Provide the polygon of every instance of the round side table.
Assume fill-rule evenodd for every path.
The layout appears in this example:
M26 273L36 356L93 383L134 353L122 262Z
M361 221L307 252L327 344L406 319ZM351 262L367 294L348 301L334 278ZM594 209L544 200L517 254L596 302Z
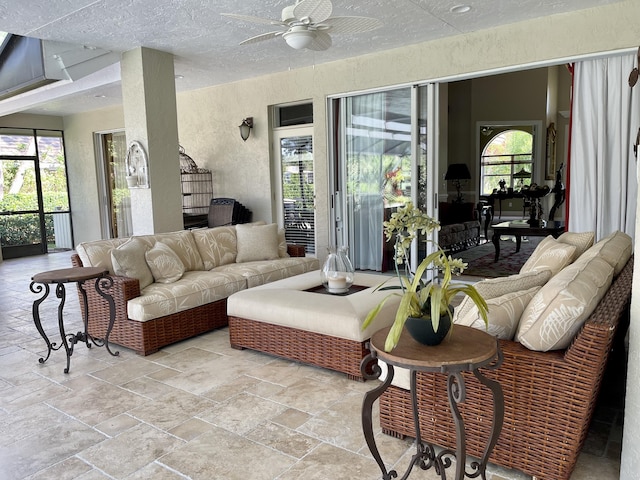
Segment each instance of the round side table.
M47 345L47 356L39 359L40 364L46 362L50 355L52 350L57 350L64 347L67 358L65 373L69 372L71 358L75 344L83 341L89 349L93 344L99 347L104 346L110 354L116 356L120 352L112 352L107 341L115 320L115 304L112 297L108 292L113 284L113 280L108 274L108 270L97 267L74 267L72 268L55 270L39 273L33 276L30 290L36 294L43 293L41 297L34 301L32 309L35 326ZM104 339L93 338L88 332L88 307L85 281L94 280L94 289L108 302L110 315L108 328ZM84 325L84 330L71 335L65 332L63 317L63 310L66 298L65 283L76 283L81 294ZM39 311L39 306L48 296L50 292L49 284L55 284L56 297L60 299L58 310L58 323L61 339L61 344L51 343L42 326Z
M372 424L372 411L374 402L383 394L392 382L394 375L394 366L410 370L410 389L416 433L416 452L402 479L406 479L417 464L423 471L433 467L441 479L446 479L446 469L452 465L452 458L456 460L455 480L462 480L465 476L472 478L480 476L484 479L488 459L497 441L502 428L504 412L504 396L499 383L486 377L479 371L480 366L491 369L498 368L502 362L502 355L497 339L480 330L465 326L455 325L450 335L439 346L424 346L414 340L404 330L396 348L388 353L384 351L384 343L390 328L383 329L375 333L370 340L370 354L361 362L361 373L366 380L378 379L381 375L381 369L376 360L383 360L388 366L387 376L381 385L365 394L362 409L362 421L364 436L370 451L381 469L383 480L390 480L399 476L395 470L387 471L376 444ZM436 454L434 446L422 441L420 430L416 388L416 375L417 371L428 372L440 372L448 375L447 385L449 401L456 429L456 452L445 449ZM493 393L493 418L491 434L480 462L471 462L472 472L466 472L466 452L464 423L457 404L465 402L465 386L463 374L466 370L471 373Z

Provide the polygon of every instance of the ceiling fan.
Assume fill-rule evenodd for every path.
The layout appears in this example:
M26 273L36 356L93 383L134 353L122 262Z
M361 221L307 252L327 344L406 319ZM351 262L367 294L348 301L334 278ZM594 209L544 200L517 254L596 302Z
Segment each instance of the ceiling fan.
M288 45L295 49L326 50L333 44L329 33L339 34L344 33L361 33L373 30L382 26L382 22L376 18L353 16L331 17L333 3L329 0L297 0L295 4L284 8L281 14L281 20L275 20L231 13L223 13L224 16L247 22L279 26L280 30L269 32L255 36L243 41L240 45L250 44L282 36Z

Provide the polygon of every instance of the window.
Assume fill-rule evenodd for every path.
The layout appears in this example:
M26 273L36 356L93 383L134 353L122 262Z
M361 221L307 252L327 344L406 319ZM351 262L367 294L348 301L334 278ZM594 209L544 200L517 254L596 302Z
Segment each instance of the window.
M533 126L527 127L507 127L481 126L481 140L485 142L481 153L481 194L488 195L501 187L501 181L505 182L504 187L517 190L525 184L530 184L533 171L533 147L534 143ZM529 173L528 178L525 173Z

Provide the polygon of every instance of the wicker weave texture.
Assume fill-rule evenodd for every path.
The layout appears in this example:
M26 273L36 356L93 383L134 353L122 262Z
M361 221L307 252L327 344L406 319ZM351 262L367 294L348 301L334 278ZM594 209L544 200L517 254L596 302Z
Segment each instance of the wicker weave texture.
M226 299L221 300L184 311L143 322L128 319L127 311L127 301L140 295L139 283L137 279L116 276L112 276L114 283L110 290L116 307L116 316L113 328L109 338L110 343L114 343L131 349L142 355L148 355L157 351L165 346L227 325L226 304ZM88 330L91 335L100 338L104 338L108 327L109 319L109 306L107 301L96 293L94 289L87 289L87 295L89 314ZM73 266L82 266L81 261L77 255L72 255L72 262Z
M542 480L569 480L587 433L617 326L629 313L633 264L633 257L615 281L567 350L551 352L533 352L514 341L499 341L505 358L502 366L496 370L482 370L485 375L500 382L505 396L505 412L503 429L490 461L495 464L516 469ZM446 378L444 374L418 372L417 377L418 404L422 437L432 444L455 449L456 436L447 396ZM466 401L459 406L466 425L467 453L480 458L484 450L491 426L492 405L490 391L484 387L470 374L465 374ZM383 431L397 437L416 437L409 391L391 386L380 399L380 418Z
M325 368L345 373L352 379L362 380L360 369L360 362L369 352L364 343L278 325L231 316L229 316L229 332L231 346L235 348L247 348Z

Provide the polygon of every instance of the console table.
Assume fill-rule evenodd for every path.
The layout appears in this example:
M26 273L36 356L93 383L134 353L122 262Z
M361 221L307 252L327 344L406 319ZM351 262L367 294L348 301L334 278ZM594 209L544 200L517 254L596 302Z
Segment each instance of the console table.
M39 359L40 364L46 362L52 351L64 347L67 359L66 367L63 372L68 374L70 366L70 359L73 353L74 347L78 342L84 342L89 349L92 344L100 347L104 346L111 355L117 356L120 352L112 352L107 342L115 320L115 306L112 296L107 292L113 284L113 280L108 274L108 270L97 267L76 267L72 268L55 270L39 273L33 276L30 290L37 294L44 292L42 296L33 303L33 317L36 328L47 344L47 356ZM108 328L104 339L93 338L87 331L88 319L87 297L85 281L95 280L94 287L99 295L106 299L109 304L110 315ZM84 331L73 334L66 334L63 319L63 310L66 298L65 283L76 283L81 294L84 325ZM51 343L43 328L39 312L39 306L48 296L50 292L49 284L55 284L56 297L60 300L58 308L58 323L61 339L61 344Z
M504 222L492 225L493 233L492 241L495 247L495 262L499 260L500 246L500 237L504 235L511 235L516 237L516 254L520 249L522 236L545 236L552 235L555 239L565 231L565 223L562 221L548 221L542 226L532 227L527 224L516 224L513 222Z
M498 368L502 362L502 355L497 339L480 330L464 326L456 325L447 339L437 346L424 346L414 340L404 330L396 348L389 353L384 351L384 343L390 328L381 329L371 337L370 344L371 353L362 360L361 367L363 377L368 380L378 379L382 371L376 360L383 360L389 368L383 384L365 394L362 409L362 424L366 442L382 473L382 480L388 480L399 477L395 469L388 472L376 445L372 423L373 404L386 390L394 378L394 366L406 368L410 370L410 387L416 436L416 451L402 479L406 479L415 465L424 470L433 467L442 480L446 480L446 469L452 465L452 459L456 460L455 480L461 480L466 476L470 478L478 477L485 478L486 465L501 432L504 413L504 396L499 383L484 376L478 369L482 367L493 369ZM422 441L417 406L416 377L417 372L442 372L448 375L447 387L449 400L457 434L456 451L444 449L437 453L433 445ZM457 404L465 402L465 384L463 375L465 371L472 372L477 379L491 391L493 398L493 418L491 434L481 459L470 463L471 472L466 472L466 448L464 423Z

